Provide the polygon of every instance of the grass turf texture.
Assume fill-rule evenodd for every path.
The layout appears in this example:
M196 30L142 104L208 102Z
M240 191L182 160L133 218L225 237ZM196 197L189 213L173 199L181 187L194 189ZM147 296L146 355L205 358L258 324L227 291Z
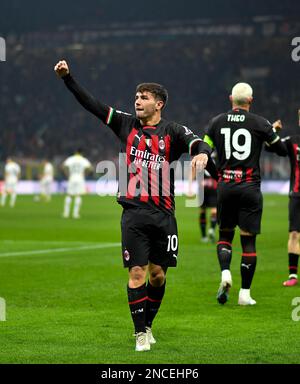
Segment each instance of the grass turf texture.
M258 304L253 307L238 307L237 296L240 285L239 269L241 253L238 231L234 242L232 268L234 283L228 304L221 306L216 302L216 293L219 283L220 274L214 245L200 243L197 208L185 208L185 198L176 198L180 248L178 268L168 270L166 294L160 311L154 323L153 330L157 342L147 354L134 352L135 341L132 336L133 328L126 297L127 272L122 266L120 247L120 224L121 207L111 197L84 196L81 220L61 219L63 196L55 196L51 203L34 202L32 196L19 196L15 209L7 207L0 209L0 296L5 298L7 307L7 322L0 322L0 363L228 363L299 363L300 322L292 320L292 299L300 295L300 287L284 288L281 283L287 276L287 197L269 195L264 197L263 234L258 237L258 264L251 292Z

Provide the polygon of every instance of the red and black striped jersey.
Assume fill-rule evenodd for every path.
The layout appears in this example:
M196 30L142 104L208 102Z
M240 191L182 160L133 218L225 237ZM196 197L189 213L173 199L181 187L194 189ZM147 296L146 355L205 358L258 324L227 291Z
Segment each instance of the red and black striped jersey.
M217 188L217 182L205 169L204 177L201 184L204 188L206 190L216 190Z
M199 137L186 127L170 121L163 119L155 126L142 126L139 120L132 116L110 108L108 113L110 117L107 120L107 124L115 133L120 138L121 146L121 153L124 157L121 161L121 165L125 166L121 175L127 175L126 179L119 178L118 202L127 204L142 205L147 204L154 208L158 208L172 214L175 207L174 198L174 162L184 153L191 153L192 146L201 141Z
M203 152L209 155L212 151L209 146L188 128L179 124L163 119L155 126L142 126L140 120L130 114L119 111L97 100L76 82L72 76L68 75L63 78L67 87L84 107L102 120L116 134L120 141L120 164L118 202L124 206L129 204L163 210L172 215L175 207L174 198L174 162L184 153L195 155ZM212 170L216 173L215 167L211 165Z
M300 135L294 135L283 138L282 141L285 145L287 150L290 162L291 169L290 176L290 195L300 197Z
M217 162L217 166L219 173L219 180L228 183L242 183L249 182L260 183L260 168L259 163L262 147L264 142L271 146L280 140L274 129L269 121L262 117L242 109L234 109L215 117L210 121L208 129L204 139L211 147L216 149L218 157Z

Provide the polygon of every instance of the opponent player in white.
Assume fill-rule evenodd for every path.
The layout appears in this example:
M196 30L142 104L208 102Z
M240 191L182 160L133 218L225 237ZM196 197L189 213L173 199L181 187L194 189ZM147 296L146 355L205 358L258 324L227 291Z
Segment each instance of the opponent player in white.
M16 202L17 192L17 184L21 173L21 169L19 165L10 158L6 159L6 163L4 171L4 186L2 195L1 200L1 206L5 206L7 195L10 195L10 207L14 207Z
M44 159L43 166L42 175L40 181L40 188L41 198L47 202L51 200L52 189L52 185L54 178L54 168L52 164L48 161Z
M85 180L85 172L88 170L92 170L92 166L89 160L82 156L80 148L78 149L73 156L71 156L65 160L62 167L68 171L68 178L67 195L65 199L63 217L67 219L70 215L71 210L72 198L74 197L73 215L72 216L77 219L80 218L80 209L82 202L82 195L86 193Z

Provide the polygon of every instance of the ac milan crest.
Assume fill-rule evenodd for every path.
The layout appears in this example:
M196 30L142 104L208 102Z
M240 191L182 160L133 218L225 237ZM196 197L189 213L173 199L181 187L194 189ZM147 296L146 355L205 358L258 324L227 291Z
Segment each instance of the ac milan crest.
M165 143L163 139L162 138L159 142L159 148L162 150L166 149L165 148Z
M130 255L127 249L126 251L125 249L124 253L124 257L125 261L128 261L130 259Z

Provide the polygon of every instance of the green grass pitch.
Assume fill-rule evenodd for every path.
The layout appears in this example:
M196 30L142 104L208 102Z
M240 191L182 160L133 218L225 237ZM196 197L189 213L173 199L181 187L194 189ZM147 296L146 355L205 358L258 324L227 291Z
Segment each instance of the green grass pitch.
M153 331L157 341L150 352L138 353L134 351L133 327L126 298L127 270L123 269L120 248L120 222L121 208L112 197L84 196L81 220L61 219L63 196L55 196L50 204L34 202L32 196L19 196L15 208L0 208L0 296L6 300L6 321L0 322L0 363L226 363L300 363L299 347L300 341L300 321L292 321L292 298L300 296L300 287L284 288L281 283L287 276L287 196L268 195L264 197L264 208L262 232L258 239L258 264L251 291L258 304L254 307L238 307L237 294L240 287L239 269L241 250L237 231L234 243L232 267L233 277L233 286L228 304L222 306L217 303L216 296L220 275L214 244L202 245L199 240L198 215L196 208L185 208L185 198L176 198L180 248L177 268L168 270L166 294L160 311L153 325Z

